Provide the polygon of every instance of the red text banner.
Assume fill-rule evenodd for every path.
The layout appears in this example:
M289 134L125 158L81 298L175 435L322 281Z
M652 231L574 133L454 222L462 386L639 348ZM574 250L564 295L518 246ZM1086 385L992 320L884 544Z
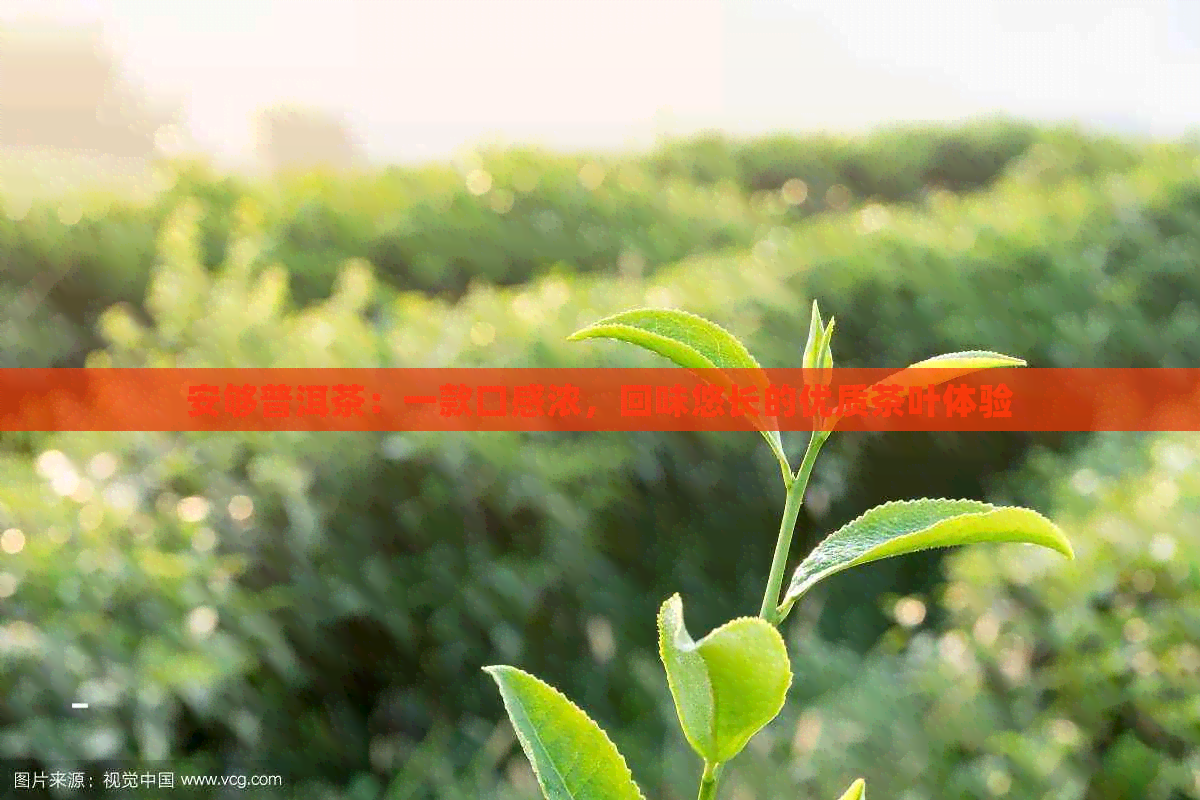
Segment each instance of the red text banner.
M437 368L425 369L0 369L0 431L752 431L761 424L782 431L806 431L835 420L839 431L1200 431L1200 369L992 369L968 374L946 369L833 369L818 380L799 369L729 370L639 369Z

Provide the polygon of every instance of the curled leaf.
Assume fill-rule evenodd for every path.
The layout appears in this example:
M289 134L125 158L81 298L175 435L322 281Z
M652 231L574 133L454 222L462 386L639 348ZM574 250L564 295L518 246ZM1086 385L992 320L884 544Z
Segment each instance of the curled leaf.
M684 624L682 599L676 594L664 603L659 614L660 653L684 734L693 748L707 763L720 764L737 755L753 735L777 716L783 706L792 676L786 646L778 631L762 618L738 618L718 628L698 642L693 641Z
M1048 519L1032 510L1016 507L999 507L973 500L921 499L923 500L890 502L872 509L824 539L797 568L780 607L780 612L786 614L794 602L821 580L851 567L899 555L934 548L977 543L1029 543L1051 548L1073 559L1072 548L1062 531Z
M622 756L603 730L583 711L550 685L525 672L510 666L491 666L484 669L497 683L507 712L518 739L532 766L546 800L644 800Z

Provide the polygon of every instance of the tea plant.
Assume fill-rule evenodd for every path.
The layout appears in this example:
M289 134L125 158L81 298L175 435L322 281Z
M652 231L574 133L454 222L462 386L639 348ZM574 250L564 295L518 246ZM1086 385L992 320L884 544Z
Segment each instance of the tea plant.
M817 418L801 464L794 472L783 449L777 421L763 415L753 420L780 464L786 495L783 516L759 616L734 619L695 642L685 626L682 600L677 593L663 604L658 616L660 655L685 738L704 762L697 800L716 799L722 770L782 709L793 678L787 649L778 628L797 601L821 580L857 565L921 550L982 542L1017 542L1041 545L1073 557L1071 546L1057 526L1035 511L968 500L927 499L884 503L828 536L799 564L784 592L783 584L793 531L816 458L839 418ZM484 668L497 683L510 720L547 800L639 800L643 797L622 756L599 726L560 692L534 676L508 665ZM605 338L633 343L668 358L680 367L722 376L722 370L753 370L761 376L761 366L733 335L703 318L681 311L645 309L613 315L571 335L570 340ZM815 300L803 360L804 382L827 384L831 381L833 318L825 325ZM985 350L942 355L916 363L910 369L942 368L941 383L984 368L1023 366L1025 361ZM865 781L856 779L840 800L865 799Z

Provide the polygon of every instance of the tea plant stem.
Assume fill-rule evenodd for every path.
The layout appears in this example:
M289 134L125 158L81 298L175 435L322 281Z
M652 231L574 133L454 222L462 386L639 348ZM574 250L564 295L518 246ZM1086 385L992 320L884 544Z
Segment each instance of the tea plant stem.
M784 480L785 488L789 490L794 482L794 477L790 470L790 465L788 465L785 459L780 459L779 463Z
M719 775L719 767L711 763L706 763L705 767L701 780L699 789L698 800L715 800L717 794L717 790Z
M784 510L768 581L759 616L774 625L778 625L780 620L777 608L795 525L811 473L821 447L828 438L831 432L818 430L813 433L800 466L795 477L788 487Z
M777 606L795 525L815 461L824 442L829 438L831 431L816 430L811 437L802 462L795 476L785 475L785 484L787 492L783 516L771 567L767 586L759 616L776 626L781 622ZM699 800L715 800L719 783L725 764L706 764L700 787Z

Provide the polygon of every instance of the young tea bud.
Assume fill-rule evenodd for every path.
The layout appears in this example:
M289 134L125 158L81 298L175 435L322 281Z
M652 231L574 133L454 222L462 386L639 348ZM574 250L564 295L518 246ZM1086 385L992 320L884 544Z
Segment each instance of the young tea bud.
M810 375L809 371L820 367L820 349L824 334L824 325L819 310L817 301L814 299L812 306L812 312L808 337L804 351L802 365L806 381Z
M814 299L809 333L802 364L805 383L812 385L829 385L832 377L830 371L833 365L830 343L834 326L834 319L830 318L828 326L823 323L816 301Z

